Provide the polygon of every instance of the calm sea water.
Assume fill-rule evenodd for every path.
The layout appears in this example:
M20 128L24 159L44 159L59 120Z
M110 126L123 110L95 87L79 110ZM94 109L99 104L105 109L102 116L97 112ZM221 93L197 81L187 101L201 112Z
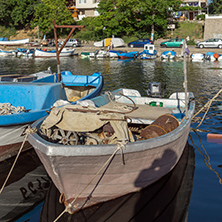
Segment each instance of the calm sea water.
M187 147L178 167L170 174L157 183L147 189L142 193L126 196L112 202L95 207L71 217L65 216L62 221L109 221L113 222L138 221L181 221L185 220L190 222L197 221L207 222L212 221L217 222L222 222L222 216L221 212L222 206L222 141L211 141L207 140L207 133L217 133L222 134L222 95L219 95L212 103L203 122L199 127L197 131L191 131ZM105 83L103 91L113 90L121 87L137 89L142 95L146 95L149 82L161 82L162 87L166 84L165 96L167 96L176 91L183 91L183 61L169 61L163 62L159 60L143 61L138 60L130 61L102 59L96 60L81 59L77 57L60 59L62 71L68 70L75 74L91 75L94 71L103 73ZM40 164L35 167L30 169L28 173L17 170L16 177L20 176L24 179L23 184L16 184L16 179L10 181L10 185L15 184L13 188L9 186L0 198L1 209L7 206L7 210L3 211L0 221L10 221L10 217L8 212L19 212L24 213L24 203L26 206L25 211L28 211L29 206L26 201L27 199L35 201L40 197L44 197L49 186L49 179ZM188 77L188 90L194 93L196 100L196 112L200 110L205 104L217 94L222 87L222 62L193 62L187 61ZM56 59L0 58L0 75L7 74L27 74L45 70L50 66L53 72L57 71ZM42 214L41 221L53 221L59 214L62 210L62 206L58 207L48 207L57 200L58 195L55 188L51 188L51 204L49 194L46 201L47 203L43 211L46 216ZM33 216L29 221L39 221L42 204L31 212ZM10 166L10 162L5 162L6 166L6 172L1 171L1 180L3 180ZM19 202L19 198L11 191L17 189L17 196L22 195L23 202ZM199 122L193 122L192 128L196 128ZM24 221L27 219L17 217L18 221ZM198 115L199 118L204 116L203 112ZM10 201L17 198L17 202ZM23 160L22 165L27 160ZM11 221L15 221L13 216ZM29 160L33 158L28 156ZM28 177L24 180L25 175Z

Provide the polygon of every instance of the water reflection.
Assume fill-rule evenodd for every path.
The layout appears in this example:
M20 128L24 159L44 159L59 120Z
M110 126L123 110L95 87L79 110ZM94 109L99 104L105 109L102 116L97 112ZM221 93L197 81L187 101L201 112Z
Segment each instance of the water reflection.
M91 74L94 72L101 72L104 77L104 86L103 91L111 91L121 87L128 88L133 88L139 90L142 95L146 95L148 83L154 81L161 82L162 87L167 83L166 92L166 96L175 91L184 91L183 84L184 80L183 75L183 61L162 62L158 59L150 61L144 61L136 60L124 62L116 59L91 60L74 57L72 58L61 58L61 71L68 70L75 74ZM196 154L195 159L196 165L193 190L189 207L189 221L222 221L221 210L222 199L221 196L221 186L215 173L205 165L205 157L201 153L206 154L202 149L201 142L210 158L211 167L222 177L221 165L222 153L221 144L213 143L207 141L207 132L222 134L222 95L220 95L211 105L206 117L200 127L201 133L198 133L201 139L193 132L191 133L195 146L194 146ZM204 105L218 93L221 88L222 74L222 61L215 61L193 62L187 61L188 75L188 91L194 92L196 103L196 111L200 110ZM28 74L40 71L45 70L50 66L54 73L57 69L56 59L37 59L0 57L0 74ZM96 209L107 217L107 221L114 215L116 201L110 202L110 212L108 208L103 210L103 204L91 209L92 213L87 211L83 214L79 212L79 217L90 219L96 214ZM52 213L52 222L61 210L58 205L57 208L52 208L50 212ZM125 208L127 213L119 214L119 218L134 211L134 207ZM128 202L135 199L139 200L140 196L131 195ZM203 113L199 113L198 117L203 117ZM127 196L126 199L122 199L123 203L127 202ZM193 128L198 124L199 123L193 123ZM58 197L53 197L56 202ZM156 206L164 200L160 200ZM15 209L11 205L9 209ZM120 201L118 206L122 206ZM148 208L146 212L151 212ZM199 147L201 152L197 151ZM178 210L176 205L176 209L174 213ZM6 177L5 174L1 179ZM7 200L6 196L3 200Z
M186 216L193 184L194 166L194 161L195 157L193 148L187 144L180 160L176 166L171 172L155 183L139 192L129 194L108 202L102 203L78 212L73 215L65 214L57 221L96 222L94 221L101 222L108 221L112 222L127 221L143 222L152 221L176 221L180 222L184 220ZM64 206L58 202L60 194L53 184L52 184L48 192L43 208L40 221L43 222L54 221L64 209Z
M0 195L0 221L15 221L19 217L25 213L44 200L47 191L51 182L45 170L33 149L21 154L11 175L3 191ZM0 186L2 187L3 183L9 172L14 161L14 157L5 161L0 162Z

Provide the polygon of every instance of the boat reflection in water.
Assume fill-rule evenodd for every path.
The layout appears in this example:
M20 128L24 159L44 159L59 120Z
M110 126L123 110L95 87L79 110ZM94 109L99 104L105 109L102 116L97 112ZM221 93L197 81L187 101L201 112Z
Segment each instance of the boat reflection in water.
M15 221L23 215L25 215L17 221L29 221L34 215L34 214L41 210L42 204L40 204L44 199L51 182L46 172L34 150L33 149L22 153L18 159L14 168L5 187L0 195L0 222L11 221ZM9 172L14 161L14 157L0 163L0 186L2 186ZM23 214L31 210L33 210L31 214L27 219L27 215Z
M80 211L72 215L67 213L63 214L57 221L96 222L118 222L133 221L137 222L150 221L161 221L180 222L186 220L193 184L194 168L195 157L193 147L187 144L180 160L174 169L169 173L158 181L139 192L131 193L113 200L95 205ZM64 205L59 202L60 193L52 183L50 188L48 191L43 207L40 220L42 222L54 221L64 209Z

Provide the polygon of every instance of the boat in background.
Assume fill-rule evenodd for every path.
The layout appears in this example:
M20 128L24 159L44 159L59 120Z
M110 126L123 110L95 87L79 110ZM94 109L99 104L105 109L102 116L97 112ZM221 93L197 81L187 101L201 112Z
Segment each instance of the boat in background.
M140 53L139 54L139 58L142 59L146 59L144 60L149 59L156 59L157 57L157 50L155 48L154 44L145 44L144 46L144 50Z
M184 92L174 93L168 98L161 98L158 84L150 84L150 97L142 97L140 93L136 90L130 89L119 89L112 92L105 93L81 104L75 105L66 105L62 107L52 109L48 117L37 121L30 126L38 131L28 135L28 140L35 150L49 175L61 194L68 212L73 213L81 209L106 201L110 200L129 193L138 191L152 184L164 176L172 170L178 162L182 154L187 141L192 117L195 109L195 103L193 94Z
M9 50L4 50L0 49L0 56L13 56L13 51Z
M103 85L103 78L101 73L94 73L91 75L72 75L72 73L68 71L61 72L61 81L60 83L58 74L48 75L44 78L40 78L31 82L2 82L0 86L0 158L0 162L12 156L16 155L24 139L23 133L29 124L38 119L44 116L46 116L51 107L55 105L60 105L66 103L74 103L78 100L90 99L96 96L101 92ZM30 149L31 147L26 140L26 142L23 150Z
M217 53L211 52L207 52L205 55L205 60L216 61L214 60L221 61L222 59L222 55Z
M191 54L191 60L194 61L204 61L205 59L205 55L202 53L195 53Z
M34 56L35 58L50 57L56 57L56 50L39 49L38 49L35 49ZM74 56L75 54L75 49L63 48L60 54L59 53L59 57L65 57Z
M108 55L106 50L102 49L101 50L97 50L94 52L90 52L89 55L90 58L106 58L107 56Z
M22 57L20 56L28 57L32 57L34 53L35 49L30 49L22 48L18 48L12 52L15 57Z
M161 59L175 59L176 57L176 52L175 51L167 50L169 51L165 51L161 53L160 58Z
M90 58L90 52L81 52L80 55L80 57L84 59L85 58Z
M137 51L134 51L130 52L117 52L118 58L121 59L135 59L139 56L139 52Z
M51 67L47 67L49 68L46 70L35 73L28 75L16 74L0 75L0 82L29 82L42 78L44 78L53 74L51 70Z
M8 40L8 38L4 37L2 38L0 38L0 45L11 46L21 45L29 43L29 38L18 40Z
M113 58L118 58L118 53L124 53L124 51L120 50L108 50L107 54L108 52L108 57Z

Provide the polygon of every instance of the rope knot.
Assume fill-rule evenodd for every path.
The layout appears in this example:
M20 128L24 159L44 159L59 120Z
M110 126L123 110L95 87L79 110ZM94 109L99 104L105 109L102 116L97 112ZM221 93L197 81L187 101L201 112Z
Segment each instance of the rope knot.
M125 165L124 159L123 150L125 150L125 145L128 143L125 141L120 141L122 142L117 142L117 146L116 153L119 149L121 153L121 165Z
M26 135L31 134L37 132L37 129L35 128L31 128L31 126L28 126L25 131L24 134Z

